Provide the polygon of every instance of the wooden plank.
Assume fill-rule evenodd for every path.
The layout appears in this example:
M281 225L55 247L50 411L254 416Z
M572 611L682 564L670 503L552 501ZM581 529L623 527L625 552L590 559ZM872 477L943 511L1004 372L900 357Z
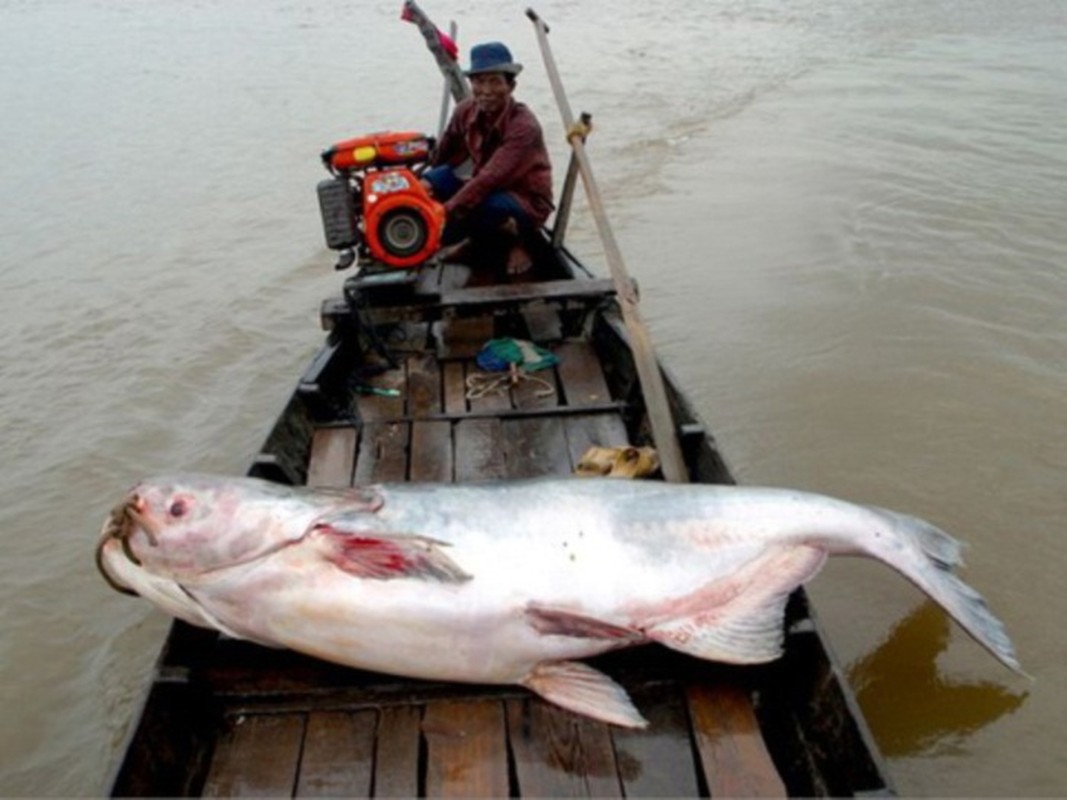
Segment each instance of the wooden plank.
M407 423L371 423L363 426L354 473L354 483L358 485L369 483L391 481L404 481L407 476L407 452L411 425Z
M320 428L314 431L312 442L306 484L312 487L338 487L351 486L356 454L357 432L355 427L342 427Z
M437 355L440 360L453 359L466 359L475 357L487 341L493 338L494 320L492 316L465 318L448 318L438 321L433 328L437 341Z
M552 300L556 301L587 298L594 299L606 297L615 293L615 285L610 279L592 279L586 280L561 279L557 280L525 283L501 284L443 291L441 297L441 306L477 306Z
M600 362L590 342L572 340L563 343L553 350L561 360L557 367L567 405L572 406L606 402L612 399Z
M615 748L609 725L584 717L575 717L582 745L584 772L584 777L591 797L624 797ZM544 702L537 700L531 702Z
M448 414L462 414L466 412L467 408L464 364L459 361L449 361L442 364L443 392L444 411Z
M509 700L506 704L509 737L520 797L622 797L611 738L607 726L578 716L536 698Z
M559 313L556 308L546 305L528 306L522 310L522 315L527 326L528 338L532 341L543 345L559 341L562 337L562 323Z
M426 797L506 797L509 793L507 750L503 703L496 700L434 702L427 705L423 719L422 728L427 748L426 777Z
M418 706L394 706L383 708L380 713L374 775L374 795L378 797L415 797L419 795L419 765L420 729L422 709Z
M219 739L203 790L203 795L212 797L247 796L291 796L295 785L305 724L304 716L300 714L279 715L241 715L227 718L227 725Z
M365 379L356 391L356 405L361 421L372 422L393 420L403 416L405 411L406 372L402 366L397 369L390 369L378 375ZM393 396L373 394L374 390L386 392L397 392Z
M506 372L489 372L481 370L473 359L465 363L466 370L467 402L472 412L484 413L510 410L512 406L509 380ZM479 393L474 387L484 386L484 393L479 396L473 396Z
M402 354L421 353L426 350L430 327L430 323L426 321L414 321L404 320L386 327L382 332L388 349L393 355Z
M641 730L616 729L612 731L624 792L627 797L693 797L698 795L697 767L693 759L688 720L680 688L675 683L646 686L641 691L631 691L636 704L650 723L647 729Z
M450 263L443 266L439 286L442 291L459 290L468 285L471 280L473 271L470 266L458 263Z
M558 407L561 395L555 369L547 368L529 374L521 379L518 385L511 388L511 397L512 405L518 409L546 409Z
M357 797L366 798L371 796L374 748L378 716L375 711L368 710L350 713L340 712L316 712L309 714L296 792L297 797Z
M569 416L564 418L564 426L567 442L567 449L571 462L572 470L589 448L594 446L609 447L624 446L629 444L625 425L619 413L604 413Z
M523 478L547 475L567 474L571 468L563 422L559 417L546 416L506 420L502 422L507 478Z
M786 797L786 789L762 738L750 698L744 690L737 686L694 684L687 687L687 699L696 743L708 788L712 796L747 797Z
M481 418L460 421L454 425L455 477L456 482L478 480L501 479L506 477L505 453L501 420L493 418Z
M415 418L442 412L442 382L440 365L432 355L428 354L412 355L407 360L407 394L409 415Z
M453 475L453 452L451 423L447 421L416 421L412 423L410 457L410 480L414 482L451 482Z

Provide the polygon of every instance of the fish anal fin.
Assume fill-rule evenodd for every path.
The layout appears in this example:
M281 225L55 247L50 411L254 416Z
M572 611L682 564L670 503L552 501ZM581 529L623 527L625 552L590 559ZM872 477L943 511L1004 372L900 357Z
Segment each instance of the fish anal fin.
M544 635L554 635L578 638L598 639L617 643L617 647L623 647L643 643L649 641L644 633L636 629L622 626L570 611L530 604L525 611L527 619L535 630Z
M401 534L385 534L373 531L357 532L336 529L328 523L320 523L311 530L327 559L343 571L359 578L386 580L405 578L450 583L462 583L472 578L442 551L442 543L427 537Z
M540 662L520 683L548 701L572 712L618 726L630 728L645 728L649 724L633 704L625 689L605 674L578 661Z
M754 560L732 576L699 592L685 601L686 613L654 623L647 628L649 638L667 647L702 659L737 664L765 663L780 657L783 648L785 606L792 591L815 574L826 560L827 554L821 548L806 546L774 549ZM701 595L714 598L731 597L727 602L700 607Z

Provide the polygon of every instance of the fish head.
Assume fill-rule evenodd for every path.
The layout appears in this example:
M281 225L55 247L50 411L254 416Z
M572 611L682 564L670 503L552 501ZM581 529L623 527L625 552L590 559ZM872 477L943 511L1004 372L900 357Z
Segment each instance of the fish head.
M133 486L112 510L103 524L96 557L98 568L111 586L119 591L132 592L131 565L154 575L180 582L194 581L219 570L251 562L276 550L302 535L302 529L285 523L293 515L285 513L285 490L264 485L253 485L237 480L222 480L216 477L190 475L144 480Z

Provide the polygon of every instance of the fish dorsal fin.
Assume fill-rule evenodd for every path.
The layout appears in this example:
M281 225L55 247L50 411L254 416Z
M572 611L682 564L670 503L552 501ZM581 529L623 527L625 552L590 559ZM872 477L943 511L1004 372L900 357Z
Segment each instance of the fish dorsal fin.
M733 575L697 593L696 597L688 599L689 613L655 623L647 629L649 638L670 648L702 659L730 663L747 664L768 662L781 656L784 637L783 623L786 603L792 591L815 574L826 560L826 552L814 547L775 548L755 559ZM728 602L701 608L699 604L702 593L711 598L732 597Z
M646 728L649 722L635 708L626 690L606 675L578 661L540 662L520 683L550 702L573 712L605 722L629 728Z
M310 538L328 560L343 571L360 578L387 580L403 578L455 583L467 582L471 577L443 552L444 543L424 536L404 534L387 534L374 531L355 531L338 529L329 523L324 522L314 525L310 532Z

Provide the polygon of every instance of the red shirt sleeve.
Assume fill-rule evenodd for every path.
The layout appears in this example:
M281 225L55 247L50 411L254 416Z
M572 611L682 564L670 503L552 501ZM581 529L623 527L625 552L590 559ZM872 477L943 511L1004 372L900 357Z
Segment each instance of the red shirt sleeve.
M536 121L525 110L510 121L504 129L502 141L489 158L455 196L445 204L449 214L456 212L464 213L477 206L493 191L507 188L521 179L529 167L531 156L541 146L541 134Z

